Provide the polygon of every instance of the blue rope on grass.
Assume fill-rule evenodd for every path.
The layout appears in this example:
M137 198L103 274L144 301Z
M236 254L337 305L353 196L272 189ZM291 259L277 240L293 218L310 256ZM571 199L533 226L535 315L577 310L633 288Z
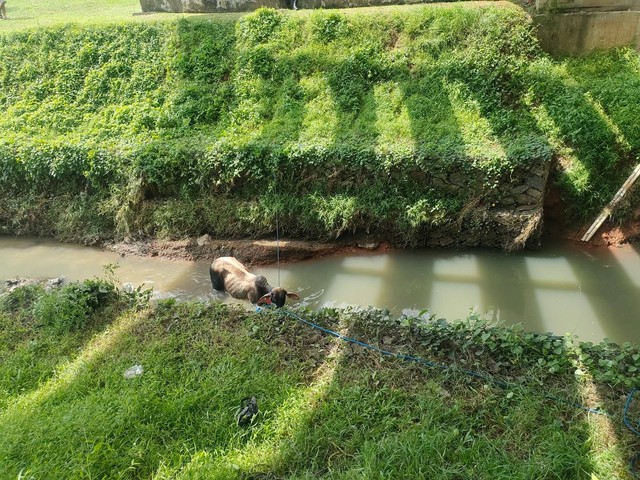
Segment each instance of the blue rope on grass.
M517 387L519 385L494 378L487 374L471 370L457 368L450 365L435 362L409 355L392 352L344 335L309 321L290 311L286 310L281 310L288 316L313 328L352 344L358 345L362 347L379 353L385 356L390 356L403 360L418 363L433 368L437 368L442 370L453 369L460 371L470 376L484 380L502 388ZM629 410L635 395L640 389L635 388L628 395L623 414L623 420L626 427L635 435L640 436L640 419L637 420L637 427L629 418ZM572 406L590 413L612 417L609 413L599 409L587 407L581 404L569 401L547 394L545 398ZM632 461L638 462L638 454ZM634 468L632 462L632 473Z
M629 394L626 401L623 414L623 420L626 427L637 436L640 436L640 418L637 419L635 427L629 417L629 410L635 395L640 389L634 388Z
M375 351L385 356L391 356L403 360L418 363L432 368L436 368L444 370L449 369L454 369L454 367L446 364L438 363L409 355L391 352L353 338L344 335L311 322L290 311L284 310L285 314L313 328L333 336L349 343L355 344L367 349ZM468 375L488 381L502 388L515 387L518 385L495 379L489 375L471 370L455 368L456 369Z
M623 414L623 420L626 427L637 436L640 436L640 418L637 419L635 427L629 416L629 409L632 402L634 398L635 393L639 391L639 389L635 387L629 394L626 401ZM630 470L634 478L640 478L640 453L638 453L633 457L631 459L629 465Z

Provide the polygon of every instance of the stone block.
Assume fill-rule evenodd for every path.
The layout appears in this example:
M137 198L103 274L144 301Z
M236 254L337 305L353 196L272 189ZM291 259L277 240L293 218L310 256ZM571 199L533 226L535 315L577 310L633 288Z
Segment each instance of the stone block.
M519 185L512 188L508 191L513 195L516 196L521 194L527 191L529 187L527 184L522 184L524 185Z
M537 189L539 191L543 191L545 187L545 179L541 177L537 176L530 176L525 181L527 186L530 187Z

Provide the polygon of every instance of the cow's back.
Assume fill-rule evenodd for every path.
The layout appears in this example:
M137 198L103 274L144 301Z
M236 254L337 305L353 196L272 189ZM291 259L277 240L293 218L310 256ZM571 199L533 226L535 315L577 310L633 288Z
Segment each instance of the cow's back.
M235 298L240 299L248 299L254 302L255 292L255 282L256 276L248 271L245 266L233 257L220 257L214 260L210 268L210 273L213 289L225 291Z

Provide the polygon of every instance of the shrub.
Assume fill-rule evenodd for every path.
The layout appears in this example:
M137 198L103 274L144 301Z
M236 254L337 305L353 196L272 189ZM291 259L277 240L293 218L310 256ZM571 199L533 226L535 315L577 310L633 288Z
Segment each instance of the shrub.
M336 12L331 12L327 13L321 10L315 10L311 16L311 31L314 38L323 43L329 43L341 37L348 35L349 29L349 25L347 20L344 15Z
M59 332L67 332L82 329L90 319L92 314L116 297L115 287L111 283L101 280L86 280L81 282L71 283L40 297L33 307L34 317L38 322Z
M0 311L10 312L11 313L23 310L29 310L34 303L42 296L44 290L41 285L34 284L32 285L28 285L13 289L13 290L3 295L0 295Z
M260 8L253 13L242 18L238 23L237 31L238 31L238 38L252 46L258 44L267 42L276 38L285 20L284 15L276 10L267 8Z

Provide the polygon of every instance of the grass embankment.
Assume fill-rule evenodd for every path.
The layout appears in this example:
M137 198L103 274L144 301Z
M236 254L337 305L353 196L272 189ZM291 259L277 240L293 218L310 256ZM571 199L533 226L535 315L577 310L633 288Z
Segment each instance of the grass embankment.
M0 140L0 221L2 232L50 235L66 240L87 241L130 235L177 237L205 233L218 237L241 237L273 234L277 211L284 236L328 238L355 231L382 234L410 245L421 245L430 228L456 220L465 207L489 208L501 194L494 187L498 179L533 160L559 158L563 169L558 178L573 216L590 216L611 198L640 152L640 134L635 124L640 112L640 63L636 53L626 49L576 60L553 61L539 51L529 18L516 6L500 2L494 6L461 5L396 7L362 12L280 12L264 10L242 17L201 16L189 19L28 29L0 35L0 107L3 112L3 134ZM451 188L446 179L459 183L461 177L469 188ZM445 178L445 182L430 182L435 175Z
M299 311L305 318L390 350L405 352L463 368L486 371L515 385L504 389L455 369L442 371L380 355L327 336L277 312L257 313L224 304L164 301L150 307L138 293L126 294L107 281L89 280L44 293L41 287L24 287L0 299L0 478L144 478L163 479L300 478L559 479L628 478L627 461L640 442L621 425L622 396L638 378L638 347L578 344L574 339L522 333L512 329L489 328L474 321L452 325L395 319L380 311L356 312L328 310L318 313ZM233 417L243 397L256 396L260 410L249 429L238 428ZM605 407L614 416L589 415L571 403ZM137 363L145 369L141 376L127 379L122 373ZM576 364L584 374L575 376ZM549 393L561 400L546 399Z
M124 0L106 0L102 2L96 2L88 0L66 0L62 3L57 4L43 0L11 0L6 6L9 20L0 22L0 32L23 30L27 28L37 28L74 22L85 23L112 23L116 21L131 21L133 16L140 12L140 5L138 1Z

